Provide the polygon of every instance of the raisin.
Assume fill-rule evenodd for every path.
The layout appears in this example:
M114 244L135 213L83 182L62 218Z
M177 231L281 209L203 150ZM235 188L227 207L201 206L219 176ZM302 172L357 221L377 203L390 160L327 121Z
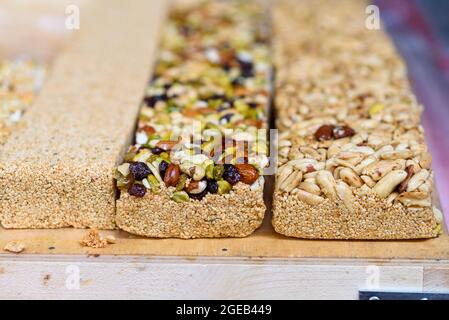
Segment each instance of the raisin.
M258 104L254 102L249 102L248 105L249 105L251 109L256 109L258 106Z
M247 78L254 77L254 65L251 61L241 60L239 58L238 62L240 65L241 73L242 77Z
M168 96L165 94L160 94L162 95L158 95L148 96L144 98L144 101L147 106L153 108L159 100L160 101L166 101L168 100Z
M152 154L159 155L165 151L163 149L158 147L155 147L151 149Z
M166 172L169 165L169 163L164 160L160 162L159 166L159 170L161 177L164 177Z
M244 86L245 82L245 79L242 77L238 77L234 79L233 79L231 83L234 87L239 86Z
M225 164L224 167L223 179L230 183L232 185L233 185L237 184L240 180L240 175L236 167L231 164Z
M198 194L189 194L189 197L192 199L200 201L206 196L208 192L207 187L204 191Z
M351 128L348 126L335 126L333 130L333 135L335 139L341 139L347 137L351 137L355 135L355 130Z
M214 94L210 96L205 100L211 101L209 100L224 100L222 101L226 100L226 96L223 94Z
M314 135L317 140L320 141L331 140L333 136L334 132L334 126L332 125L323 125L316 131Z
M140 197L140 198L145 196L146 192L146 188L142 185L138 184L134 184L129 188L128 192L131 196Z
M234 115L233 113L229 113L224 115L220 118L220 121L224 121L223 120L227 123L229 123Z
M151 171L147 165L145 163L141 162L137 162L135 163L131 163L130 166L130 171L134 179L140 181L146 178L151 172Z
M218 192L218 185L217 181L213 180L209 180L211 181L208 181L207 187L207 191L212 194L217 194Z
M216 110L219 112L225 111L230 109L232 107L231 103L228 102L224 102L224 103L220 105L220 107Z

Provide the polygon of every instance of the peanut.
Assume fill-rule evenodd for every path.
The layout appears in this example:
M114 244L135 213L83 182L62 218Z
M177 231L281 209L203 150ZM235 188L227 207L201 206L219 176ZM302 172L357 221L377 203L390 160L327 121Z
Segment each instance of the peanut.
M336 199L336 193L335 189L336 183L334 178L330 172L326 171L319 171L316 177L316 179L317 183L323 192L326 196L328 198L332 200Z
M373 191L381 198L387 198L400 183L407 177L407 173L403 170L395 170L393 171L392 171L386 175L374 186Z

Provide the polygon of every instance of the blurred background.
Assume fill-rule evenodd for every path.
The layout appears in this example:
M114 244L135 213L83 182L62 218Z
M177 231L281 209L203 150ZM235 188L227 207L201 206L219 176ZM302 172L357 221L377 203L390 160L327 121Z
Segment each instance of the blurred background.
M0 59L8 58L13 59L23 55L27 56L40 62L47 62L51 60L63 46L69 35L68 31L65 27L65 9L68 4L78 4L83 1L87 3L92 0L0 0Z
M441 203L446 217L446 224L449 219L449 14L449 1L445 0L378 0L374 2L380 7L382 18L386 27L392 36L401 54L407 61L410 79L413 85L416 94L425 107L423 122L426 132L426 137L430 146L433 156L436 181Z
M375 4L381 8L381 16L385 25L392 36L399 50L408 63L410 78L420 101L426 106L423 122L426 129L426 134L434 159L434 165L436 180L441 202L446 216L446 221L449 221L449 14L449 0L374 0ZM7 58L13 59L23 55L40 62L50 62L63 47L69 36L69 32L64 27L66 5L81 2L87 3L93 0L0 0L0 61Z

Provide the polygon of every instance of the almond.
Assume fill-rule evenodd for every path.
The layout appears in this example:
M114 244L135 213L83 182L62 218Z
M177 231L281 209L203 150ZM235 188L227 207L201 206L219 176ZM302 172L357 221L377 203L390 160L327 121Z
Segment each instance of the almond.
M148 135L146 136L150 136L156 133L156 130L151 126L146 125L142 128L142 132L143 131Z
M178 141L161 141L157 143L156 146L157 147L165 151L170 151L175 148L175 147L178 143Z
M260 176L258 170L253 166L249 164L236 164L235 166L237 170L240 175L240 181L246 184L250 185L256 182L256 181L259 177Z
M324 125L320 127L319 127L315 133L314 135L316 139L316 140L321 141L331 140L333 136L333 131L335 127L332 125Z
M199 115L205 115L210 114L215 112L217 111L211 108L197 108L195 109L186 109L182 111L183 116L191 118L195 117Z
M348 126L336 126L333 130L333 134L335 139L343 139L341 138L351 137L355 135L355 130Z
M179 165L174 164L170 164L167 169L164 178L164 182L167 187L176 187L177 184L180 178L180 174L181 174Z
M197 181L191 180L185 190L190 194L199 194L203 192L206 188L207 186L207 182L205 181Z

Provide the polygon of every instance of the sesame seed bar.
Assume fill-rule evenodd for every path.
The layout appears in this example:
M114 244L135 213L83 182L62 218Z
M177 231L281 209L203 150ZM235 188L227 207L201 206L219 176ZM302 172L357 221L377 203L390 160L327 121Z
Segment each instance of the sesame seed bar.
M82 13L80 29L73 31L74 35L52 65L52 70L33 107L26 112L19 127L12 134L2 149L0 155L0 221L5 228L58 228L67 227L109 229L115 228L115 206L116 194L112 172L132 139L139 105L152 62L152 53L155 48L153 39L157 37L158 27L165 13L165 2L140 0L129 2L118 0L98 0L79 6Z
M274 63L277 70L276 93L277 126L279 130L279 159L274 198L273 226L277 232L290 237L318 239L412 239L437 237L441 231L442 213L432 203L433 179L431 160L420 123L422 107L418 103L410 87L405 66L385 32L381 30L369 30L365 25L365 8L367 4L362 1L346 0L336 2L332 0L278 0L274 8Z
M268 112L270 69L265 10L259 1L205 1L174 5L164 31L154 75L146 91L137 127L136 141L115 173L118 187L122 193L117 203L117 225L128 232L144 236L166 238L244 237L255 231L261 224L266 210L263 198L264 177L262 172L268 163L266 133Z
M4 144L10 135L13 128L20 120L23 114L32 103L36 94L42 86L46 71L45 66L28 59L15 59L17 60L0 59L0 145Z

